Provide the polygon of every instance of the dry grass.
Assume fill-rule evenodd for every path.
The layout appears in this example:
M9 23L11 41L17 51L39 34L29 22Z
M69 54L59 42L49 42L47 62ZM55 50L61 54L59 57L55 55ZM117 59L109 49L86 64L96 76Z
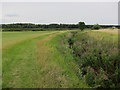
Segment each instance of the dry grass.
M92 30L94 31L101 32L105 32L113 34L117 34L120 33L120 29L101 29L99 30Z

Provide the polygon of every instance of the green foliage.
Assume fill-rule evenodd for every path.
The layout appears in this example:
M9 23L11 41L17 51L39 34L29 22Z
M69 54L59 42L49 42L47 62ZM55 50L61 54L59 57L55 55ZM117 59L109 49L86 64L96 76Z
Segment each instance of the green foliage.
M85 28L86 27L84 22L79 22L78 25L79 29L84 30Z
M87 73L85 76L85 77L87 84L93 87L95 82L95 77L93 76L95 76L94 73L95 72L91 72L91 68L88 68Z
M95 87L101 87L105 88L116 87L118 88L120 86L118 86L120 82L120 78L118 76L119 69L118 63L120 63L119 61L119 57L118 52L119 50L117 42L118 42L117 39L118 38L117 35L112 35L105 33L107 34L102 33L92 32L84 32L82 33L78 33L74 38L75 41L73 45L74 54L78 56L79 58L80 59L76 62L79 64L80 68L82 71L83 76L85 76L86 80L86 81L90 86Z
M97 28L98 30L99 27L94 25L95 26L91 25L85 25L85 23L84 22L80 22L77 24L54 24L56 23L50 24L39 24L25 23L21 23L7 24L0 24L0 27L2 27L3 31L51 31L60 30L58 31L63 30L67 30L70 29L68 30L79 29L84 30L85 28L88 29L94 28L92 29ZM113 27L120 28L120 26L110 25L100 25L100 27L106 29L107 28L112 28Z
M95 30L99 30L101 28L100 25L96 24L97 25L92 25L94 26L90 29Z
M23 23L18 23L14 24L2 24L2 27L3 31L50 31L61 30L70 29L74 29L78 28L78 25L74 24L47 24L49 25L45 24L37 24Z
M64 72L67 76L68 80L70 77L70 81L68 83L72 85L72 88L88 88L88 86L85 82L83 78L82 78L78 69L79 69L79 67L76 63L74 59L74 54L73 56L72 51L69 46L69 41L71 44L75 41L74 40L70 38L74 35L72 34L77 32L71 32L73 33L69 32L64 33L66 34L62 34L57 36L51 40L49 45L51 45L51 46L54 50L55 55L53 60L52 61L55 59L56 63L57 63L59 64L57 65L62 67L62 70L64 70ZM79 72L79 77L78 75Z

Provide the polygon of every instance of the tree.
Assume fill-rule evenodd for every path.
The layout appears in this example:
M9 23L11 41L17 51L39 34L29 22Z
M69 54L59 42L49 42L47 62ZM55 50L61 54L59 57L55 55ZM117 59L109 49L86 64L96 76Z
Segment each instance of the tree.
M84 30L85 28L86 27L84 22L79 22L78 25L79 29Z
M99 30L101 28L99 24L95 24L97 25L93 25L92 30Z

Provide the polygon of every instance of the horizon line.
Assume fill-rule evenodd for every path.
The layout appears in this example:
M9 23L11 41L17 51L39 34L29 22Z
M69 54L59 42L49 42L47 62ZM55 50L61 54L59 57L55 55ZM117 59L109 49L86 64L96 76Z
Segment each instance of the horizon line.
M35 25L39 24L43 25L56 24L79 24L77 23L39 23L27 22L15 22L11 23L0 23L1 24L35 24ZM102 25L118 25L119 27L119 24L101 24L97 23L93 24L89 24L85 23L87 25L97 25L95 24Z

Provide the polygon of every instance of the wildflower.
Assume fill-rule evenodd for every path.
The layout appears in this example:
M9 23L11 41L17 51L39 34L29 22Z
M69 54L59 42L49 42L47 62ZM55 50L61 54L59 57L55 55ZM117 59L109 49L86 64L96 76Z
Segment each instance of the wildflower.
M89 48L87 47L86 47L87 49Z
M85 51L84 54L87 54Z
M103 79L108 80L108 77L104 74L104 75L105 78Z
M115 51L119 50L117 49L119 48L114 48Z

